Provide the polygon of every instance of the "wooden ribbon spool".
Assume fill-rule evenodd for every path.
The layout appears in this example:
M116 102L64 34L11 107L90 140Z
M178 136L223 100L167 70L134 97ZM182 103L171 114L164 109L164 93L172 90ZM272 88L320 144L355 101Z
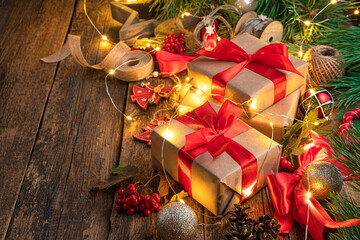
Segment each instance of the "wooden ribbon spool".
M320 85L320 83L325 83L344 75L346 70L341 66L344 62L342 55L338 50L329 46L321 45L310 48L305 54L303 60L309 62L308 73L308 79L311 83L311 87L316 87Z
M254 11L249 11L242 15L235 26L234 31L235 36L242 33L246 32L264 41L269 43L273 43L281 41L283 33L283 28L282 24L278 21L273 20L262 15L258 16Z

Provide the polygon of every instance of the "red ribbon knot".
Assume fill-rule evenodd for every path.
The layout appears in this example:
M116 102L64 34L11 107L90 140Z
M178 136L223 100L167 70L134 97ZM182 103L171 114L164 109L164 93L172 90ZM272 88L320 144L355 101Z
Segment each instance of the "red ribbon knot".
M242 113L242 109L230 101L226 101L217 114L208 102L192 111L175 119L187 126L192 128L196 131L185 136L186 138L185 146L179 150L178 159L178 175L179 183L183 185L184 189L191 195L191 169L192 163L196 157L208 151L214 159L226 151L242 168L242 188L251 193L255 192L257 179L257 161L254 155L238 143L232 140L232 138L250 129L249 126L237 119ZM250 194L242 195L241 201L245 200Z
M295 73L303 77L296 69L288 58L288 49L286 45L282 44L271 44L263 47L253 54L249 54L234 43L226 39L222 38L218 45L212 52L202 49L197 52L197 54L223 61L237 62L237 64L229 68L214 75L212 81L212 87L211 92L216 99L222 102L224 101L225 90L226 84L245 68L247 68L267 78L273 82L274 86L274 103L275 103L285 97L286 93L286 75L278 70L276 69L281 69Z

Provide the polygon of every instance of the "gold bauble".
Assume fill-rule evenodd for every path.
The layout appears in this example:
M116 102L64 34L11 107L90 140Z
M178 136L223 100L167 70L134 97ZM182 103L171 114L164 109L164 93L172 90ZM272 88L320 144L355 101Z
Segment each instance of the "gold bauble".
M341 173L337 167L333 163L323 161L319 161L311 164L305 171L302 178L303 183L306 190L308 190L310 184L310 193L315 199L320 200L324 200L328 198L332 192L340 192L343 184L343 179Z
M193 239L196 229L198 223L197 220L196 215L193 209L187 205L180 202L171 202L163 207L158 214L156 224L157 231L159 235L162 240L178 240Z

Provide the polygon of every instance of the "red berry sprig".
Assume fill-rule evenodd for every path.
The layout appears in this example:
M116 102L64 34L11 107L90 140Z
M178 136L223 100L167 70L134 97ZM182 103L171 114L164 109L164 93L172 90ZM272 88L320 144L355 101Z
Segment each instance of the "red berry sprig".
M159 212L162 207L159 203L160 202L160 198L159 194L155 193L144 195L138 193L135 184L131 184L127 186L127 191L123 189L118 190L119 197L115 200L116 206L115 204L115 209L119 214L123 209L129 216L135 212L143 212L145 216L149 216L153 212Z
M293 166L290 161L289 161L283 156L280 157L279 171L286 170L293 171L295 170Z
M186 51L186 50L183 39L184 35L184 33L180 33L176 36L175 34L167 34L167 36L164 40L164 45L163 50L173 53L181 53Z

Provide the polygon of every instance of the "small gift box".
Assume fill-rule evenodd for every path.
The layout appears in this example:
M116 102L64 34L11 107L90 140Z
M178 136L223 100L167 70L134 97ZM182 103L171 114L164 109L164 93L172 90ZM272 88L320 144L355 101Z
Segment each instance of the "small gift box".
M277 172L281 151L281 146L237 118L243 113L241 108L227 100L220 109L215 104L207 102L195 109L173 120L168 124L155 128L152 133L152 166L159 170L165 169L192 197L216 215L222 215L231 209L234 203L245 200L266 184L266 176Z
M261 40L246 33L244 33L235 38L230 41L223 38L213 52L202 50L197 52L202 56L187 64L189 76L194 79L191 82L192 85L222 102L227 98L238 104L242 104L249 118L251 118L257 112L261 112L291 93L305 85L305 77L307 73L308 63L288 54L288 50L285 44L268 44Z
M273 134L273 138L276 142L280 143L285 130L285 127L289 127L293 122L298 107L299 99L301 94L304 90L305 86L300 89L298 89L275 104L266 109L262 112L249 119L245 116L241 116L240 119L249 125L262 133L270 138L271 138ZM222 106L220 102L202 93L197 93L195 89L191 89L182 100L180 109L179 110L179 114L184 114L203 104L207 101L210 101L214 103L218 106ZM272 126L270 125L270 121L274 125Z

